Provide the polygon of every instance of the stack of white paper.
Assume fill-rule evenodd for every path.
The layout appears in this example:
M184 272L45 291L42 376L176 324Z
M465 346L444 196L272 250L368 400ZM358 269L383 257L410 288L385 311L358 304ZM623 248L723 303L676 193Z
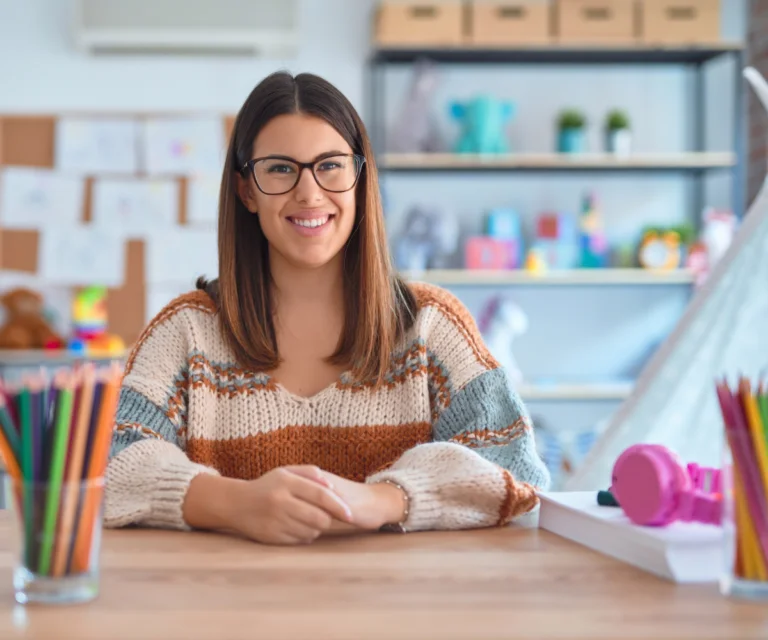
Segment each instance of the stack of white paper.
M715 582L724 574L723 528L705 524L676 522L665 527L640 527L631 523L620 508L597 505L595 491L540 494L541 506L539 518L539 527L649 572L673 581L681 583Z

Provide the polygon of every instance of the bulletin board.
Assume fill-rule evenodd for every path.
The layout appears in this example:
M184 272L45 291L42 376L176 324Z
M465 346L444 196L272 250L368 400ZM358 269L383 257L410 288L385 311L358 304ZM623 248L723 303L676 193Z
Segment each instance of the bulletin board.
M53 169L55 154L54 144L57 118L62 115L22 115L0 115L0 168L6 166L17 166ZM109 331L121 337L127 345L134 344L146 323L147 286L145 270L145 243L141 240L127 240L124 278L121 286L109 289L107 300ZM38 271L39 232L30 230L3 229L0 216L0 269L11 270L35 275ZM177 220L179 225L187 225L186 196L186 177L176 177L180 187ZM91 221L91 205L94 176L86 176L84 205L81 218L83 222ZM139 120L152 117L173 117L191 114L160 113L128 114L122 112L119 117L130 117ZM224 140L229 140L234 123L234 117L223 114ZM109 113L67 113L66 116L97 118L115 116Z

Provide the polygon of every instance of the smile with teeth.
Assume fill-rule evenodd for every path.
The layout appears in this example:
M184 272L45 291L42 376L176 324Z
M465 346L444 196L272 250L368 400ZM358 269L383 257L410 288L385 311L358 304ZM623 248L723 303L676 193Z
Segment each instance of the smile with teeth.
M298 226L301 226L307 228L314 228L322 226L326 224L330 220L332 216L328 215L318 217L314 218L288 218L290 222Z

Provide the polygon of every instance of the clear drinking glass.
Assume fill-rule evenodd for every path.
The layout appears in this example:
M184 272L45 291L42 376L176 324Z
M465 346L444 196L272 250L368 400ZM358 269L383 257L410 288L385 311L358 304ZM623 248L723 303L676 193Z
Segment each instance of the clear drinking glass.
M768 515L768 501L762 493L755 491L757 484L753 482L746 486L748 479L741 476L747 473L734 463L727 437L724 445L721 483L723 495L723 533L725 557L724 572L720 582L720 588L723 595L756 600L768 600L768 573L766 569L768 557L768 536L764 535L762 541L756 531L754 522ZM750 438L746 432L742 436ZM755 479L752 473L750 478Z
M89 601L98 596L104 484L103 478L73 482L65 482L58 486L44 482L29 483L6 478L6 506L15 513L15 524L17 563L13 577L16 602L23 604L41 603L52 604L65 604Z

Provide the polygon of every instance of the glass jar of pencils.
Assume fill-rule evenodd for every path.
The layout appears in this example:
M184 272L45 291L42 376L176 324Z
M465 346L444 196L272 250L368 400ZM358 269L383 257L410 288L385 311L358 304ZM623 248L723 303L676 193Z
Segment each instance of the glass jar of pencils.
M14 534L17 557L13 580L16 601L22 604L44 603L49 604L65 604L89 601L98 596L104 480L100 478L61 483L41 482L30 483L8 478L6 502L15 514Z
M92 364L78 368L59 370L51 381L46 375L32 376L13 386L0 381L0 455L8 475L6 482L6 502L16 517L15 533L18 562L14 575L15 598L18 603L74 603L93 599L98 594L104 481L119 392L121 373L118 365L98 372Z
M723 529L725 549L725 572L721 580L721 591L724 595L749 599L768 600L768 394L763 391L762 385L756 388L743 378L736 389L730 390L725 383L718 384L717 391L725 429L721 481L723 501Z

